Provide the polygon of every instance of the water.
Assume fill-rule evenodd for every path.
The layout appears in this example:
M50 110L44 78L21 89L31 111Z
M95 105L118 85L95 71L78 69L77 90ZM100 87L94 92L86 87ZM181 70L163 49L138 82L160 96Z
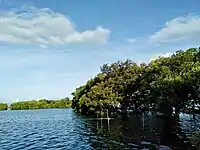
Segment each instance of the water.
M151 144L152 145L159 145L162 137L160 133L162 129L162 121L158 119L148 118L148 115L145 115L145 118L141 117L133 116L125 118L116 118L108 122L107 120L102 121L96 121L85 118L77 114L71 109L48 109L46 110L33 110L11 111L4 111L0 112L0 150L39 150L43 149L50 150L66 150L70 149L77 150L108 149L139 149L139 147L146 147ZM189 124L185 124L190 117L182 117L180 126L184 129L184 132L189 133L193 132L193 129L199 127L198 123L194 125Z

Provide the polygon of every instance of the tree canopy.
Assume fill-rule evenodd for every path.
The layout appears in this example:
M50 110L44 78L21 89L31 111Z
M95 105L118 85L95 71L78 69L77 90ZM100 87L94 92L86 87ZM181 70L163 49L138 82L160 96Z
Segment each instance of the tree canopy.
M77 111L83 114L89 115L94 113L95 111L106 108L109 109L113 109L116 105L120 104L122 108L132 107L138 112L144 110L155 109L158 104L160 108L164 113L166 108L175 108L176 115L183 111L188 111L195 106L198 106L200 102L199 96L200 86L200 54L199 49L192 48L185 51L181 50L177 51L172 55L168 57L159 57L147 64L143 63L139 65L131 60L121 61L111 64L105 64L100 67L101 72L91 79L85 84L79 87L72 93L73 97L72 106Z

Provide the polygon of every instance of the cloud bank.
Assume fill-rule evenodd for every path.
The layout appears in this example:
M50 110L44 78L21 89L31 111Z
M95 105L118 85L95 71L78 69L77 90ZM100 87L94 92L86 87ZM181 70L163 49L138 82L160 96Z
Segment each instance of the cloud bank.
M96 27L96 29L83 31L81 32L77 30L75 25L71 21L68 17L60 13L53 12L53 11L47 8L42 9L38 9L34 7L26 7L19 10L11 11L0 15L0 42L4 42L14 44L27 44L40 45L41 47L45 47L49 45L57 45L76 44L85 43L94 44L98 44L105 43L109 36L111 30L104 28L100 26Z
M165 27L164 27L149 37L149 40L152 42L160 43L161 42L174 42L184 40L189 40L187 39L194 40L199 40L200 42L200 17L198 16L186 16L184 17L179 17L165 23Z

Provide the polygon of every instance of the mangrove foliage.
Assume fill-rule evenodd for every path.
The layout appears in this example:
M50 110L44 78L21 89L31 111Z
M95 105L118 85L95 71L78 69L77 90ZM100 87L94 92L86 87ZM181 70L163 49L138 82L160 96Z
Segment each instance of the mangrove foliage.
M91 79L85 84L77 88L72 94L73 95L72 106L77 112L87 115L93 115L97 110L106 109L115 111L118 105L121 110L133 109L137 113L149 110L157 110L163 113L168 113L172 114L173 108L177 117L180 112L194 113L196 110L195 108L199 106L200 102L200 53L199 49L192 48L185 51L181 50L177 51L169 57L158 57L157 59L147 63L138 64L131 60L121 61L114 63L101 65L100 72L95 77Z

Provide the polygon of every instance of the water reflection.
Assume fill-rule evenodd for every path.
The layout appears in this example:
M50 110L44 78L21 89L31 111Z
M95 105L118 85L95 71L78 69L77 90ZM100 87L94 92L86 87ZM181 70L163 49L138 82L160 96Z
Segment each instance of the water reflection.
M77 114L71 109L53 109L49 110L41 110L19 111L8 111L0 112L0 149L16 149L25 150L32 149L36 150L45 149L49 150L51 149L66 150L71 149L75 150L77 149L81 150L106 149L122 150L131 149L139 149L148 148L153 150L158 149L158 146L163 145L167 145L174 150L182 150L193 149L188 142L187 135L194 132L194 130L199 130L200 124L198 117L197 116L195 121L190 115L181 115L178 123L174 118L156 117L150 113L143 114L139 116L135 115L125 116L117 116L109 121L105 120L99 121L89 119Z
M88 120L87 122L91 129L94 134L98 136L98 140L90 138L91 146L95 149L104 149L102 148L109 149L143 149L141 148L157 149L161 145L165 145L173 149L180 150L185 150L194 149L189 142L186 135L191 131L193 126L187 128L183 128L184 124L192 121L185 120L181 117L179 122L174 118L167 117L161 116L154 116L150 113L146 113L139 116L135 115L127 116L118 116L109 121L105 120ZM188 132L188 128L190 129ZM194 126L197 127L198 125Z

